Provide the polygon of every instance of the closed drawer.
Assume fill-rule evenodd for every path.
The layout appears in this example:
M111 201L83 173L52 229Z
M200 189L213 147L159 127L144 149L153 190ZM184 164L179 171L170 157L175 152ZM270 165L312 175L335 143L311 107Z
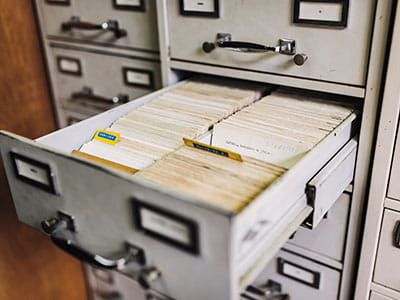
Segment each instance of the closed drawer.
M400 213L385 208L383 222L381 230L374 276L374 281L397 291L400 291Z
M400 145L399 136L397 136L397 139L394 151L394 155L390 177L388 189L388 197L395 199L400 200L400 186L398 183L398 179L400 176Z
M160 65L158 61L126 57L115 53L101 52L92 52L86 48L67 49L59 45L51 47L51 68L54 93L56 98L57 103L65 109L89 116L106 110L149 93L155 89L160 88Z
M91 300L121 300L125 299L146 300L146 292L138 285L136 281L130 279L125 276L114 271L106 271L86 265L85 264L86 276L91 296Z
M311 230L301 227L297 230L293 238L289 240L289 244L297 245L298 246L329 257L339 262L343 260L344 247L346 235L351 196L344 192L320 223L317 228Z
M368 299L373 300L395 300L392 298L390 298L386 296L384 296L380 294L375 292L371 292L370 298Z
M115 108L41 138L33 141L5 132L1 133L1 149L18 215L20 220L40 230L42 221L57 218L70 225L72 216L76 234L70 227L68 233L74 236L74 243L65 245L64 249L85 260L100 260L105 267L117 267L124 262L122 252L136 253L136 261L119 269L123 272L143 283L144 278L158 278L150 285L156 290L177 299L189 299L198 294L205 299L238 299L241 290L253 281L265 265L303 222L313 209L308 205L305 189L308 182L320 171L352 144L357 143L351 138L355 129L355 114L351 114L320 142L305 154L277 180L259 194L246 206L239 210L230 210L215 206L174 190L151 184L129 174L70 154L90 139L99 128L107 128L112 122L136 108L153 100L176 86L172 86ZM153 229L153 234L149 234L137 225L139 218ZM167 228L175 228L174 232L166 231L159 224L168 224ZM14 163L21 163L22 169L14 169ZM27 171L31 181L22 180ZM327 288L329 279L324 279L323 289ZM35 174L29 173L29 166L33 167ZM32 184L32 178L36 180L38 184ZM332 284L337 280L332 277Z
M61 38L85 42L95 42L108 45L113 45L140 50L158 51L158 40L155 7L155 0L136 0L132 1L110 0L100 0L94 1L88 0L80 1L58 0L37 0L42 28L45 34L49 38ZM120 31L113 31L101 29L103 24L111 20L118 23L118 28L126 33L119 37ZM89 30L93 25L97 25L98 29L93 29ZM78 22L85 22L86 28Z
M317 299L336 300L338 296L340 280L341 276L340 272L320 264L284 250L281 250L278 254L263 271L253 284L256 287L264 287L270 279L281 286L281 293L289 294L291 300Z
M67 126L72 125L81 121L91 116L92 115L98 113L96 112L91 113L93 114L88 115L80 113L74 111L62 110L62 114L64 118L63 120L60 120L60 123Z
M170 33L172 65L176 62L191 62L216 66L222 66L244 70L251 70L259 72L285 75L361 86L365 85L365 72L368 65L368 58L371 28L375 2L371 0L358 0L352 1L348 12L347 20L348 26L323 26L316 24L294 23L295 1L288 0L280 1L268 0L248 1L234 0L232 1L214 1L220 3L218 10L215 6L213 1L204 1L208 4L202 8L191 1L168 1L168 24ZM299 67L294 61L294 55L279 54L271 52L263 53L242 53L253 46L244 44L227 47L237 51L230 51L217 46L217 33L230 33L232 41L248 42L271 46L279 46L279 39L291 39L296 41L296 53L308 57L305 63ZM308 1L297 1L300 5L300 13L305 18L323 21L331 17L340 19L338 12L342 12L344 8L336 1L318 1L315 5ZM207 53L201 48L205 42L214 44L215 49L208 45L211 52ZM326 16L331 7L335 16ZM213 15L209 12L219 11L219 16ZM345 45L351 45L351 52ZM354 67L348 69L349 64Z

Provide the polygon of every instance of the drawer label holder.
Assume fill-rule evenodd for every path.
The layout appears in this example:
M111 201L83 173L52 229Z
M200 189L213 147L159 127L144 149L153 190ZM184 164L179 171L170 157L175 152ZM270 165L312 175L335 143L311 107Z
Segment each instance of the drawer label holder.
M312 287L319 290L320 284L321 276L319 272L315 272L297 264L293 263L281 258L278 258L278 273L284 276L292 279L299 282Z
M120 134L118 133L113 132L104 130L98 130L95 135L94 138L96 140L107 143L113 145L114 145L118 142L120 138Z
M194 148L212 153L218 155L233 159L239 161L243 161L242 157L240 154L221 148L202 143L200 142L185 138L183 138L183 141L186 146Z
M191 220L164 209L141 201L133 198L133 206L134 220L136 228L149 236L180 249L195 255L199 255L198 228L197 223Z
M12 160L17 178L29 184L51 193L57 195L57 191L55 187L55 182L54 173L48 164L27 157L10 151L11 160Z

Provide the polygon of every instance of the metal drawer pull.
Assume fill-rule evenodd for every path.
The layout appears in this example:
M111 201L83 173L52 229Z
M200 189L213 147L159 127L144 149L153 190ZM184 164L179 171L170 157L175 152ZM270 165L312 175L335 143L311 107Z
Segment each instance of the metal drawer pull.
M208 53L212 51L217 47L233 51L248 53L272 52L289 55L296 55L296 44L295 40L287 39L280 39L278 46L267 46L259 44L249 42L237 41L232 41L232 35L229 33L217 33L216 46L214 43L204 42L202 46L204 52Z
M86 99L109 103L113 104L120 103L125 103L129 101L129 96L125 94L120 94L117 96L110 98L109 98L94 94L93 89L89 87L83 87L81 91L75 92L71 94L71 98L74 99Z
M106 22L99 24L92 23L88 22L80 21L80 18L76 16L72 16L70 20L70 21L61 23L61 27L62 31L71 31L72 29L85 30L97 30L110 31L114 33L115 38L120 38L126 36L127 34L126 30L122 29L119 28L119 24L118 21L114 20L109 20Z
M395 225L393 241L394 247L399 248L400 250L400 221L397 221L396 225Z
M112 259L106 258L96 254L91 253L73 242L74 238L67 238L61 234L58 233L51 236L52 242L57 246L71 255L91 265L103 268L112 270L121 268L127 264L132 261L132 253L129 252L122 257L117 259Z
M95 254L93 254L79 246L76 241L75 224L73 217L58 211L58 216L41 222L42 227L45 232L49 234L53 243L60 248L76 258L94 266L112 270L121 268L131 262L135 262L141 265L146 264L145 252L140 248L127 243L126 248L126 252L122 257L115 259L111 259Z

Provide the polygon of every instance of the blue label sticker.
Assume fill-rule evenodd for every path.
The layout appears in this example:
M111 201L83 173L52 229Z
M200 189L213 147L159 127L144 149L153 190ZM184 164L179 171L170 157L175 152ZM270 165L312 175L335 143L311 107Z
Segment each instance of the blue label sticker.
M113 135L103 132L99 132L98 136L102 138L108 139L114 141L116 140L117 136Z

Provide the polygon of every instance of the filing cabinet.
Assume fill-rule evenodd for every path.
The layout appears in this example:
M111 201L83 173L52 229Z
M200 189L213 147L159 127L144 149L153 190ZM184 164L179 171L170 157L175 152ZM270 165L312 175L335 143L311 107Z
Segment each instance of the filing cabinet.
M160 65L157 60L134 58L127 57L116 53L104 51L98 51L94 52L89 49L82 47L63 47L63 45L51 46L51 58L56 69L51 71L57 104L63 109L72 112L79 113L88 117L106 110L144 95L161 86Z
M396 212L385 208L383 219L378 248L375 270L374 277L374 282L376 282L400 292L400 219L400 212Z
M122 47L141 50L158 52L158 45L155 0L136 0L132 1L110 0L98 0L94 1L90 0L77 1L71 0L38 0L37 3L40 11L42 22L42 34L49 39L63 39L85 43L99 43L105 45Z
M372 172L365 226L363 233L363 238L355 297L362 300L367 299L400 299L400 275L399 271L400 253L400 206L397 183L399 162L399 135L398 128L400 112L400 91L398 81L398 70L400 63L398 53L400 49L400 41L399 37L400 27L399 4L397 4L396 18L394 24L394 32L391 45L385 85L376 144L374 162L372 166Z
M351 195L344 193L336 202L315 230L311 230L302 227L297 230L294 236L290 239L288 243L328 257L341 263L343 259L344 250L345 236L347 231L347 227L350 207Z
M55 110L59 126L63 127L71 123L70 114L79 114L86 118L111 108L118 104L134 99L161 87L160 65L155 0L139 0L131 1L109 0L101 1L89 0L81 1L59 0L36 0L36 4L44 51L49 74Z
M331 300L338 298L341 275L339 271L329 267L287 251L283 249L278 254L263 271L253 284L255 287L262 287L270 280L279 284L281 288L281 293L289 295L291 300L316 299L322 299Z
M375 123L378 108L389 26L391 20L392 0L368 1L324 1L205 1L201 2L160 0L156 2L163 84L169 87L116 107L93 117L33 141L5 132L0 133L1 150L19 219L41 231L41 222L54 219L65 227L62 231L67 237L51 237L57 245L79 258L104 267L117 269L152 289L176 299L238 299L248 285L261 284L270 277L282 282L294 299L323 299L353 299L354 266L358 258L359 242ZM176 80L194 73L243 79L287 87L294 93L310 96L314 92L339 102L351 102L360 109L358 120L352 116L305 156L280 179L242 210L234 213L202 203L175 191L152 185L115 169L69 154L92 138L96 130L106 128L121 116L179 85ZM354 168L352 196L344 195L315 229L307 233L298 227L305 221L306 226L315 205L329 198L328 191L322 198L312 199L306 192L309 183L318 177L322 186L326 181L339 196L343 189L342 174L326 171L351 145L356 155L352 161ZM143 233L135 224L134 208L138 206L165 222L177 222L187 230L193 222L198 227L198 235L189 235L185 241L191 245L197 237L200 253L188 253ZM136 56L141 50L122 43L122 38L105 51L103 39L81 41L82 34L74 28L65 33L52 33L46 29L46 53L57 52L75 58L83 47L94 57L112 52L119 56ZM330 234L335 234L335 248L322 245ZM315 259L316 254L337 262L334 266ZM67 102L59 101L68 112L79 114ZM54 5L52 9L65 9L67 20L71 14L68 6ZM297 229L298 233L274 259L275 255ZM136 261L128 264L125 256L133 253ZM143 51L141 58L156 58L152 53ZM72 62L63 64L72 71L77 69ZM59 83L60 94L70 80ZM113 63L109 68L117 67L119 77L121 64ZM315 11L323 14L314 21ZM269 261L270 271L262 272ZM52 81L55 88L58 79L53 76ZM281 272L275 267L278 261L282 268ZM333 16L325 12L333 7ZM62 74L62 78L72 78L70 74ZM76 91L65 92L66 98ZM144 252L147 262L141 260ZM113 70L112 81L117 78ZM52 58L53 69L57 62ZM108 30L104 35L114 34Z

